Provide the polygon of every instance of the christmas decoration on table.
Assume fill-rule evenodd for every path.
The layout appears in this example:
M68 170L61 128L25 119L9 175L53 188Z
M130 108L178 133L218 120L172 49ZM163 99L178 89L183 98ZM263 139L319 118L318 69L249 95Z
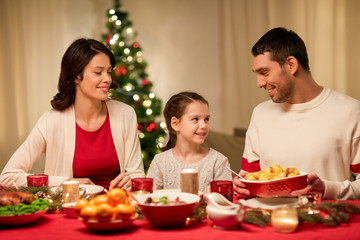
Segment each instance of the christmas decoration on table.
M297 209L298 214L299 222L306 222L312 224L321 224L334 227L342 223L348 223L350 220L351 214L360 214L360 207L353 204L347 202L337 201L324 201L316 205L314 204L305 204L301 207ZM259 209L248 209L246 216L243 223L253 224L262 227L269 225L271 221L271 211ZM319 213L315 213L317 209ZM309 211L310 208L313 211Z
M202 222L207 216L206 208L207 204L204 195L202 195L200 196L200 200L199 202L195 207L191 218L197 220L198 222Z
M52 192L48 186L43 186L41 187L17 187L5 188L0 191L1 192L18 192L29 193L33 195L36 201L35 204L39 205L45 205L48 209L47 213L51 213L62 212L62 194L61 190L53 191Z
M40 211L48 209L50 205L50 200L46 199L35 197L32 191L32 193L28 191L15 188L14 189L10 188L11 189L2 189L0 192L0 216L9 216L22 215L30 213L34 213ZM41 190L37 192L42 192ZM44 190L46 189L41 189Z
M161 147L164 141L165 133L164 129L165 123L158 122L156 118L161 115L161 100L157 98L155 94L151 89L153 85L146 71L147 64L144 58L141 46L135 39L137 33L128 17L128 13L120 10L121 4L119 0L114 0L114 7L106 12L108 20L106 24L108 32L103 35L104 44L112 51L116 58L117 66L114 70L114 79L119 88L110 90L110 97L128 104L133 107L137 115L138 121L138 128L145 170L147 170L155 154L159 152L158 146Z

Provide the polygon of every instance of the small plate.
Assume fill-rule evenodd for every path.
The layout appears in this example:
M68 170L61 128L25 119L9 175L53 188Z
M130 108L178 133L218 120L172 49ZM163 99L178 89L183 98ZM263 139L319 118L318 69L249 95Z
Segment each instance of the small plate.
M245 200L247 206L251 208L259 208L267 210L270 210L281 207L296 207L300 205L300 202L298 198L284 197L275 197L271 198L253 198Z
M94 220L90 220L86 221L80 217L78 219L82 221L88 228L97 231L112 231L121 230L127 227L128 226L137 218L138 214L135 215L135 216L130 219L126 220L116 220L108 222L101 222Z
M98 194L102 192L104 189L104 187L97 185L84 184L80 184L79 186L80 190L80 195L81 195L86 187L88 190L87 194L92 195ZM57 186L59 187L54 187L50 189L53 192L51 193L55 193L60 190L61 192L62 188L61 186Z
M47 212L47 207L46 209L32 213L20 215L4 216L0 216L0 225L13 226L27 224L31 223L36 221L41 217Z

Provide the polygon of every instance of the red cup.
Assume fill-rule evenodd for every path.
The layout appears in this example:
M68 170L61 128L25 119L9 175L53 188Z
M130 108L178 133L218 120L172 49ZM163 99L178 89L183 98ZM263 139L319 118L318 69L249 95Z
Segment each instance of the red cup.
M29 187L35 187L48 186L48 175L44 174L34 174L32 175L28 175L27 178L27 183Z
M151 193L153 190L153 178L134 178L130 181L132 181L132 190L130 191L146 191Z
M231 203L233 200L233 181L221 180L210 181L210 191L219 193L229 200Z

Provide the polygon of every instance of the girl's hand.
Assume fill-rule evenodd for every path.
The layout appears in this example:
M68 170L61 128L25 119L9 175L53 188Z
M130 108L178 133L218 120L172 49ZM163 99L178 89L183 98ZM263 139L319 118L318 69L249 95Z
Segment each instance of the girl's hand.
M111 188L117 188L115 187L121 188L127 191L130 191L131 189L131 178L125 174L124 173L120 173L115 179L110 182L109 190L113 189Z
M238 199L245 199L249 198L250 194L250 192L246 187L246 185L242 182L240 181L238 176L235 176L233 182L234 194L237 198ZM238 173L243 177L245 177L246 173L242 172Z
M81 184L85 184L96 185L88 178L71 178L70 180L78 181L80 185Z

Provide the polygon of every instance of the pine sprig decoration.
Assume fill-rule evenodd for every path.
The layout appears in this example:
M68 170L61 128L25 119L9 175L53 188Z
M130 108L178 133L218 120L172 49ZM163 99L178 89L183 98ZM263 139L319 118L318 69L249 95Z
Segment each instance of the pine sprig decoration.
M346 202L338 201L334 202L328 201L324 201L319 204L320 205L306 204L299 208L298 209L298 214L299 222L306 222L312 224L322 224L328 226L335 227L342 223L349 223L351 214L360 214L360 207L350 203ZM271 223L271 211L269 211L258 209L248 209L245 218L243 222L246 223L256 225L261 227L265 227ZM322 214L314 213L317 209Z
M205 197L202 195L201 194L199 203L196 205L192 214L192 218L197 220L198 222L202 222L203 219L207 217L207 214L206 209L207 205Z
M270 220L271 216L269 211L267 211L259 209L254 209L250 210L248 209L245 217L243 221L245 223L257 225L261 227L266 227L270 222Z

